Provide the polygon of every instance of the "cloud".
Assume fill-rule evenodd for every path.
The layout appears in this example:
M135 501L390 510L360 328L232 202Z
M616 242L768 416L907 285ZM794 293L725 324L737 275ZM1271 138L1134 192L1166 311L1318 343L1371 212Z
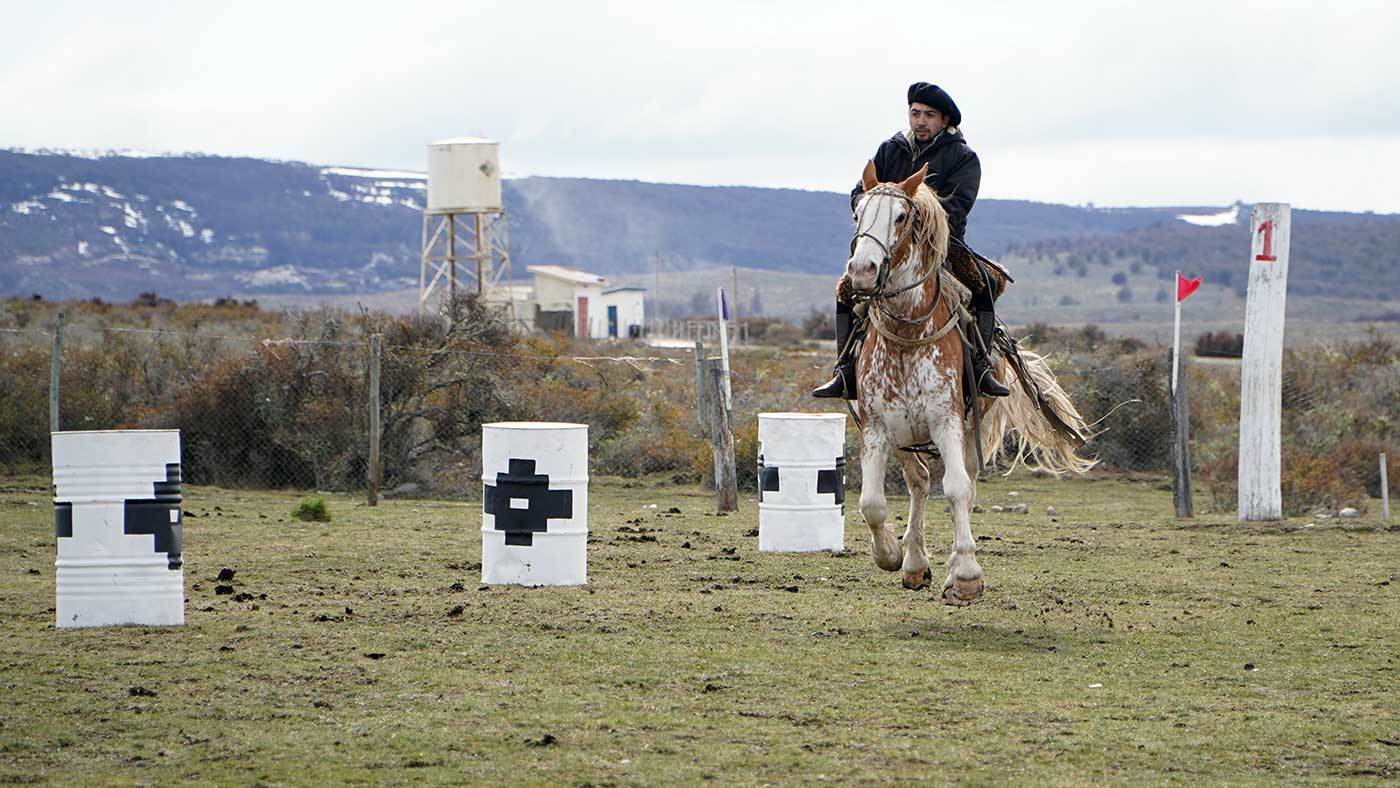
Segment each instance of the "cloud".
M985 162L987 195L1112 204L1204 203L1297 191L1301 206L1400 211L1400 197L1374 188L1371 172L1400 168L1400 51L1388 39L1400 25L1400 10L1382 3L1178 2L1170 4L985 2L980 4L739 2L684 5L631 2L588 4L403 1L362 14L342 4L250 1L234 4L52 2L9 9L0 41L0 91L18 111L0 115L0 145L199 151L353 165L423 168L427 141L467 133L501 139L505 167L516 173L640 178L659 181L843 188L878 143L903 124L906 83L923 78L945 85L964 108L964 128Z

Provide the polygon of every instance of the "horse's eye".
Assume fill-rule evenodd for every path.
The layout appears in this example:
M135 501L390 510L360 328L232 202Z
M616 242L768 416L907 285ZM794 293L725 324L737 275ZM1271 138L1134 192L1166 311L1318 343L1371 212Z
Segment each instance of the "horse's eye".
M899 213L894 221L897 223L902 223L906 217L906 213Z

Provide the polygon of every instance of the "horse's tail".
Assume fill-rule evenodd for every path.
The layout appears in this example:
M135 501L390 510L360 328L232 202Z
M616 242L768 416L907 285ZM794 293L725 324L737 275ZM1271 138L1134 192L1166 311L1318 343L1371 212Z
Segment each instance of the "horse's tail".
M1052 474L1084 473L1097 464L1097 459L1081 457L1077 451L1084 444L1088 429L1087 424L1041 355L1024 349L1013 349L1011 353L1003 353L1002 369L1014 379L1005 380L1011 391L1010 396L996 400L984 418L984 446L992 448L992 458L1012 454L1011 471L1019 464L1032 459L1037 467ZM1007 451L1007 433L1012 433L1014 449ZM1040 403L1034 396L1040 394Z

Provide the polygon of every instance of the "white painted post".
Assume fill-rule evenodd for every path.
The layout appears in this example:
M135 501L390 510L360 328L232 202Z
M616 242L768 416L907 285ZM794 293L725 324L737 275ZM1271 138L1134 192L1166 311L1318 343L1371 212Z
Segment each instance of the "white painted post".
M730 379L730 363L727 333L727 321L725 297L723 288L717 288L717 311L719 319L719 340L721 348L721 353L723 376L723 405L726 411L732 414L732 389Z
M1290 243L1290 205L1281 203L1264 203L1255 205L1251 218L1252 237L1241 377L1241 404L1238 470L1238 521L1278 520L1282 518L1280 443L1282 358L1287 277Z
M1386 453L1381 453L1379 459L1380 464L1379 469L1383 511L1383 518L1386 522L1390 522L1390 508L1387 473L1387 457Z
M1180 365L1179 361L1180 353L1181 317L1182 301L1179 296L1175 299L1174 320L1174 328L1171 358L1172 360L1171 377L1169 382L1170 390L1174 395L1179 377L1178 370ZM1181 281L1181 272L1177 270L1176 283Z

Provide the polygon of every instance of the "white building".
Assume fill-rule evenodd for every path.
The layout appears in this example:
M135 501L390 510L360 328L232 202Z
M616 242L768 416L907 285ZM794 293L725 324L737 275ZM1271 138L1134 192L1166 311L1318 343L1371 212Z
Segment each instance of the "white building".
M643 337L645 322L645 288L637 287L620 287L603 291L601 316L603 320L601 336L608 338L637 339Z
M595 274L555 265L537 265L526 267L533 276L533 291L528 305L517 304L517 314L536 330L564 332L573 336L599 339L616 338L639 338L643 335L645 322L644 288L622 287L606 289L607 280Z

